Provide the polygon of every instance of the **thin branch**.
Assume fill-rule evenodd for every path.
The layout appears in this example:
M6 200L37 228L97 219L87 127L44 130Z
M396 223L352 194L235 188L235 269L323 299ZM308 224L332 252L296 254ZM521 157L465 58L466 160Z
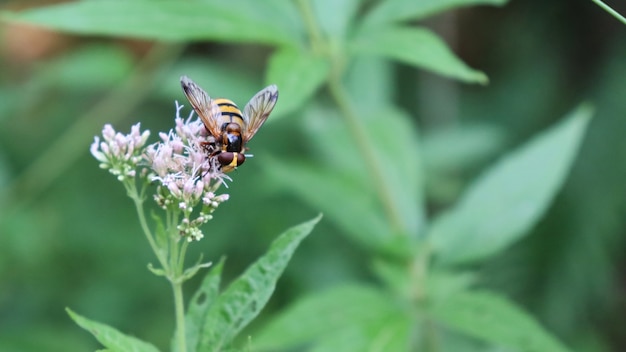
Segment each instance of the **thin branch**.
M599 6L617 19L624 24L626 24L626 18L600 0L591 0Z

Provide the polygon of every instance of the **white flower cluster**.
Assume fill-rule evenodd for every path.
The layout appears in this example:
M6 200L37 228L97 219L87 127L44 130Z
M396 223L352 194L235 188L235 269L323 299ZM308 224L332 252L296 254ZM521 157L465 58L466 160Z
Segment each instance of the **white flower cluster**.
M133 126L131 133L127 136L115 132L109 124L105 126L103 132L104 142L100 143L98 136L91 147L91 152L101 163L101 167L108 169L122 181L127 178L135 176L137 167L141 164L150 168L150 173L142 173L142 177L146 177L146 181L158 183L154 197L157 204L166 211L182 212L183 218L177 228L182 236L189 241L202 239L203 235L199 227L211 219L211 214L220 204L228 199L228 194L215 195L215 191L230 178L221 171L216 157L210 155L215 147L202 122L198 119L191 121L191 116L185 121L179 115L181 107L177 104L176 127L168 133L158 133L161 141L143 148L150 132L139 133L139 124Z
M140 123L132 126L130 134L126 135L115 131L109 123L105 125L102 132L103 142L97 135L90 148L91 153L100 163L100 168L107 169L121 181L126 179L135 177L138 164L142 161L143 148L150 134L148 130L140 134Z

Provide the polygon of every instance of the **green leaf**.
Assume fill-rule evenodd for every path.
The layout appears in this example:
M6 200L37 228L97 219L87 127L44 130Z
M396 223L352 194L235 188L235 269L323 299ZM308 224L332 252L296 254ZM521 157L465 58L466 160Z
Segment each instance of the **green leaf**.
M501 346L514 348L521 351L562 352L568 351L566 347L544 329L527 313L503 297L495 293L486 291L478 292L464 291L449 297L431 308L431 312L435 319L450 328L479 339Z
M406 235L413 239L417 238L423 228L425 220L423 205L423 179L419 140L416 126L411 123L411 117L391 106L383 106L364 115L366 122L366 127L369 137L376 149L378 162L384 171L384 177L390 197L400 213ZM397 148L400 142L402 147Z
M316 223L321 219L320 215L309 221L289 229L279 236L273 243L267 253L251 266L223 292L209 308L202 330L198 350L203 351L220 351L231 342L234 337L253 319L257 316L269 299L274 290L277 281L300 243L313 229Z
M275 84L279 87L280 98L272 115L274 119L277 116L284 116L297 110L310 99L326 80L328 76L330 68L329 62L324 58L315 56L311 53L295 48L284 48L275 52L270 59L268 68L266 81L270 84Z
M142 341L134 337L128 336L113 328L104 324L92 321L79 315L67 308L65 309L70 316L79 326L88 331L104 346L110 351L121 352L158 352L158 349L149 343Z
M508 0L423 0L419 1L411 0L388 0L378 2L378 5L364 18L364 23L368 25L407 20L419 20L457 7L479 5L493 5L500 6L506 3Z
M270 177L296 193L315 208L321 209L350 236L369 248L394 255L405 256L413 250L412 241L416 239L423 227L424 213L422 202L422 178L418 139L414 126L409 122L410 118L393 107L383 106L362 115L367 135L373 146L375 162L384 171L383 180L374 180L361 153L356 148L352 134L334 110L320 109L309 109L305 117L304 131L310 138L310 145L316 148L314 153L324 165L307 165L299 161L291 161L284 158L266 161L263 166ZM393 229L375 190L375 182L382 182L399 218L401 229ZM397 148L398 141L402 141L403 148Z
M208 268L212 266L212 262L210 262L202 263L202 255L200 255L199 259L196 263L196 264L184 270L183 274L180 278L183 282L188 280L195 276L200 269Z
M189 304L188 311L185 320L187 347L192 351L196 351L200 333L204 328L205 319L210 308L215 302L218 296L222 270L225 261L223 257L216 266L209 271L203 280L200 287L194 294Z
M66 53L54 61L47 61L51 65L41 75L47 83L63 89L71 89L83 91L88 90L109 89L123 81L132 71L134 65L132 55L126 50L118 46L101 44L97 45L91 44Z
M310 2L320 27L332 42L342 41L346 36L358 11L361 4L362 0L316 0Z
M439 204L450 204L460 195L466 180L464 176L470 170L475 170L478 165L483 165L496 156L504 149L507 136L503 128L499 128L494 125L474 124L458 124L451 128L441 128L433 130L423 136L422 151L426 174L426 187L430 199Z
M411 297L414 289L413 284L410 278L411 273L408 271L413 268L404 261L393 262L382 258L376 258L372 261L371 268L372 271L388 290L395 292L399 297Z
M302 39L302 30L295 9L289 1L279 0L251 1L244 0L179 1L167 0L163 1L141 0L128 1L124 0L110 0L108 1L87 1L67 3L32 9L17 13L4 13L4 17L8 19L28 22L57 30L86 35L96 35L119 36L172 41L203 40L210 40L232 42L250 42L270 44L296 44Z
M447 300L449 296L453 296L459 292L463 292L468 290L478 282L478 275L474 272L467 271L461 272L457 270L447 270L433 269L428 273L426 285L427 294L431 303L437 304L438 302Z
M374 182L382 182L403 223L404 235L416 238L423 225L424 213L422 206L422 170L419 141L417 129L411 122L411 117L391 105L382 105L360 114L368 139L374 150L375 163L384 171L383 180L377 180L372 177L362 153L358 150L351 131L336 113L313 109L306 117L306 132L312 140L320 159L324 161L330 172L346 179L352 179L354 183L352 188L372 198L378 212L383 212L380 200L376 201L375 186ZM350 202L352 194L335 193L333 200L340 196ZM337 216L345 216L352 206L347 206ZM361 217L366 213L355 212ZM398 143L402 143L402 148L398 148ZM383 235L393 235L388 232ZM317 192L318 188L311 191Z
M263 350L281 350L313 342L317 345L314 351L394 351L407 350L408 334L410 323L409 311L382 292L372 287L351 285L345 285L303 298L290 306L276 318L268 323L253 339L255 349ZM397 347L404 344L403 348Z
M380 57L364 56L359 56L352 59L350 65L346 68L345 81L346 88L354 101L358 101L358 105L355 106L359 113L366 113L384 106L391 106L397 94L398 89L395 79L395 71L393 65L390 61Z
M159 252L164 258L167 254L169 243L169 237L164 223L162 218L153 210L151 210L150 215L155 224L155 228L154 232L156 240L156 244ZM154 268L150 268L151 272ZM160 268L156 270L161 270Z
M473 183L456 206L437 218L430 229L428 236L432 243L440 261L448 263L457 263L482 259L498 252L523 236L536 222L546 209L564 181L576 154L592 112L589 106L583 105L562 122L504 158Z
M174 97L186 108L180 114L185 117L192 109L185 96L179 82L182 75L188 76L198 84L212 97L226 97L242 107L263 87L262 77L258 72L252 69L247 69L229 62L218 61L197 56L193 57L186 57L176 61L171 68L162 74L158 81L158 85L155 92L159 98L170 100Z
M478 163L486 161L490 157L497 155L496 152L504 148L507 137L503 129L494 125L480 124L463 124L450 128L442 128L430 131L427 135L423 136L422 150L426 171L437 173L456 172L476 166Z
M482 72L472 69L459 59L437 35L427 29L404 27L386 27L373 30L359 30L352 42L351 50L358 55L371 55L382 56L434 72L447 77L460 80L465 82L486 84L488 80L487 76Z
M338 174L333 171L289 161L266 158L263 167L270 177L296 193L313 207L321 209L349 235L366 246L372 248L383 248L389 240L390 229L378 206L373 193L358 186L360 181L346 175Z

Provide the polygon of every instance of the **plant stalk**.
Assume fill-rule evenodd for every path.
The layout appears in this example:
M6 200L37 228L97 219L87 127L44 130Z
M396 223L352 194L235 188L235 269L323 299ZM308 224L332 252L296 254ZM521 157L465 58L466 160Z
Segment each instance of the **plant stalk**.
M373 177L376 191L383 205L384 210L395 234L405 234L406 230L400 212L391 196L391 192L384 176L384 171L376 156L375 150L369 138L361 120L351 104L348 96L341 82L341 76L343 72L343 59L330 49L330 44L323 36L316 21L313 11L308 0L298 0L297 3L309 35L312 49L314 53L328 56L331 62L331 76L327 84L331 95L348 124L349 129L364 160L369 172Z
M185 314L184 307L182 286L184 281L180 279L175 280L171 280L174 298L175 311L176 319L176 332L177 340L178 352L187 352L186 340L185 333Z
M134 203L142 230L147 239L152 250L156 256L162 268L167 272L169 267L166 259L162 257L153 235L147 223L144 210L143 205L144 200L142 196L138 194L136 186L133 179L132 182L125 183L126 189L128 194Z
M607 12L624 24L626 24L626 18L624 17L612 8L600 0L591 0Z
M329 90L334 100L345 119L356 142L357 147L364 159L370 174L373 178L376 191L383 205L384 210L395 234L406 234L405 227L396 204L391 195L392 194L384 177L383 169L379 162L374 148L371 143L366 130L361 120L351 105L347 94L338 77L332 77L328 83Z
M170 258L164 258L147 223L143 206L144 198L137 192L137 188L134 180L125 183L126 189L128 194L133 201L135 205L141 227L150 245L166 275L171 284L174 298L175 315L176 325L176 339L178 348L178 352L187 352L185 326L185 312L182 287L183 283L184 258L188 244L185 240L179 248L180 239L171 238L168 252ZM171 229L175 224L176 215L167 211L167 215L168 234L171 234Z

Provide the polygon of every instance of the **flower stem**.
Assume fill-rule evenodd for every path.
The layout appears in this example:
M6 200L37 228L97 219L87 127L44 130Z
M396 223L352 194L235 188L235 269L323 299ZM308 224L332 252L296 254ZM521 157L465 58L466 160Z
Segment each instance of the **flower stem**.
M163 256L156 243L153 235L146 221L145 212L143 207L144 197L137 192L137 188L134 179L124 183L126 189L129 196L134 202L137 213L139 219L140 225L149 243L152 250L156 256L159 262L163 269L167 272L169 267L167 261Z
M308 0L298 0L297 3L309 35L312 49L314 53L329 56L331 63L331 76L327 84L332 97L346 121L354 139L357 147L365 161L369 172L373 176L376 191L383 204L384 210L395 234L405 234L405 228L398 208L391 196L391 192L384 176L383 168L378 161L375 150L364 126L353 107L341 81L344 60L336 51L330 50L330 44L323 36L316 21L313 11Z
M626 18L624 17L612 8L600 0L591 0L607 12L624 24L626 24Z
M169 245L170 266L167 275L172 287L174 300L176 327L176 337L178 352L187 352L185 325L185 312L183 292L184 259L189 242L177 235L176 225L178 222L178 213L175 211L168 211L167 219L168 233L170 238Z
M187 350L185 334L185 314L184 307L182 286L183 284L183 280L171 280L174 298L175 311L176 319L176 329L178 352L186 352Z
M174 298L176 329L176 336L178 352L186 352L185 314L182 288L183 282L182 278L183 274L185 253L187 248L187 241L183 242L179 249L180 240L173 237L170 241L169 256L169 260L165 258L163 253L159 248L147 223L143 206L144 199L143 194L138 193L135 180L130 180L124 183L129 196L134 202L139 219L141 227L150 245L166 275L171 284ZM167 220L168 229L175 224L176 215L167 213Z
M314 13L312 9L308 0L298 0L296 2L301 14L310 38L311 44L311 48L315 54L320 54L325 46L325 42L317 24Z
M432 257L432 249L431 245L428 241L424 241L413 259L410 263L409 271L410 275L410 290L411 298L415 305L420 310L424 310L428 303L428 292L427 292L429 268ZM439 332L437 327L430 316L426 314L421 321L415 334L421 336L417 340L412 342L412 350L418 351L435 352L441 349L439 342Z
M365 128L351 105L347 94L343 86L338 77L332 77L328 83L329 90L334 100L345 119L354 138L357 146L365 161L369 172L374 179L375 188L379 198L382 202L387 217L391 224L395 234L404 234L405 230L399 209L391 196L392 193L384 177L383 169L376 156L375 150L368 136Z

